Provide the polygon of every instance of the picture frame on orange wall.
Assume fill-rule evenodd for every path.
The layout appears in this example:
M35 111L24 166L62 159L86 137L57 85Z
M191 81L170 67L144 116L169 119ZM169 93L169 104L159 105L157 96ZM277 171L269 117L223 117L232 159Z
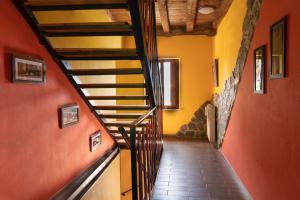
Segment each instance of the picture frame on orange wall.
M266 45L264 45L259 47L254 50L254 65L253 72L254 82L253 80L254 86L254 94L264 94L265 92L265 65L266 49Z
M79 123L80 118L79 111L79 106L76 104L70 104L63 106L59 108L60 114L60 128L64 128L75 124Z
M213 79L214 87L218 87L219 85L219 61L218 59L214 59L212 69L213 75Z
M13 54L12 57L12 82L15 83L21 83L38 84L42 84L46 82L46 65L44 61L39 59L32 58L28 56L22 56Z
M96 132L90 136L90 151L92 152L94 151L101 145L102 141L101 133L102 132L98 131Z
M281 19L272 25L270 29L270 57L271 55L270 64L270 79L274 79L283 78L286 76L286 55L287 35L287 16L286 16Z

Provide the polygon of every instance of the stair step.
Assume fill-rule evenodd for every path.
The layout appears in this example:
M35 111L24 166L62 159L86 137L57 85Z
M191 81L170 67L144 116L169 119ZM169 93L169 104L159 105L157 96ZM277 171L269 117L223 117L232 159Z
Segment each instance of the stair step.
M148 98L148 96L146 96L140 95L142 96L136 95L138 96L87 96L86 98L89 100L147 100Z
M120 134L120 136L121 136L120 132L117 130L110 130L109 133L114 134ZM126 130L126 131L128 135L129 137L130 135L130 130ZM118 135L113 135L116 136ZM139 131L141 131L140 129ZM137 132L138 132L138 131L137 130Z
M119 121L115 122L105 122L105 125L108 126L114 126L121 127L119 126L123 127L125 126L126 127L130 127L132 123L133 122L124 122ZM138 126L141 127L145 126L148 124L146 123L142 123Z
M101 114L98 116L102 118L113 119L136 119L142 116L142 114L131 114L127 113L125 114ZM152 116L147 117L149 118Z
M120 135L121 135L121 134L118 129L117 129L114 127L110 127L109 132L110 133L114 135L112 136ZM124 127L124 128L127 133L129 137L130 134L130 127ZM136 130L136 132L141 132L142 130L142 128L141 127L137 127Z
M122 149L129 149L129 147L128 147L126 142L124 141L126 140L117 140L118 146Z
M119 133L114 133L113 136L115 138L121 138L119 137L123 138L123 136ZM127 131L126 132L128 136L129 137L130 137L130 133L131 132ZM137 134L138 134L138 133L137 132Z
M137 74L143 74L143 72L142 68L123 68L119 69L113 68L115 69L78 69L70 70L68 71L68 75L77 76L97 75L120 75Z
M125 140L122 135L117 135L112 137L115 138L117 140L124 140L125 142ZM130 138L130 134L128 134L129 139ZM136 137L139 137L137 134Z
M92 107L96 110L147 110L151 108L149 105L120 105L110 106L104 105L102 106L94 106Z
M79 88L109 88L145 88L146 86L146 84L142 83L126 83L110 84L100 84L96 83L98 84L77 84Z
M64 60L138 60L139 58L136 52L136 49L127 49L123 48L117 49L105 49L85 48L57 48L55 49L56 53L56 57L59 59Z
M128 7L127 1L123 0L91 0L87 1L81 0L42 0L44 1L38 0L26 0L25 5L29 7L31 10L36 11L44 11L65 10L79 10L100 9L127 9Z
M73 23L51 24L45 24L39 25L39 28L42 33L49 37L63 37L68 36L66 37L75 36L129 36L133 35L133 30L129 24L128 23L112 22L103 22L99 23Z
M119 136L114 136L115 139L118 140L124 139L122 135L117 135Z

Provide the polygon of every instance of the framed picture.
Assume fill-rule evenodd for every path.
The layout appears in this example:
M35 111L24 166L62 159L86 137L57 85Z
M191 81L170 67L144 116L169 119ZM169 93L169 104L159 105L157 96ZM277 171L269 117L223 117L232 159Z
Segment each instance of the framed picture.
M281 78L285 77L286 59L286 51L287 31L287 17L284 17L284 18L280 20L271 26L270 33L270 45L271 51L270 73L270 77L271 79L276 78Z
M65 128L66 127L74 124L79 123L79 106L76 104L69 104L71 105L67 105L60 108L60 126L61 128Z
M218 59L214 59L213 64L213 70L212 68L213 73L213 77L214 87L218 87L219 85L219 66L218 66L219 64Z
M99 131L96 132L90 136L90 151L92 152L98 148L101 144L102 140L101 136L101 132Z
M12 55L12 82L27 83L45 83L46 79L46 65L44 61L23 56Z
M264 91L265 83L264 85L265 69L265 52L266 46L264 45L254 50L254 74L254 93L257 94L264 94L265 90Z

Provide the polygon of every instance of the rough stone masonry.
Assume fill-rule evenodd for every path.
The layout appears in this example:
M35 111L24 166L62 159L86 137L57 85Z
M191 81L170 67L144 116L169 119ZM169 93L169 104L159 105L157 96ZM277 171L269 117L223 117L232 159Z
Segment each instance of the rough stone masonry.
M207 125L205 113L205 106L211 102L207 101L195 112L193 117L190 122L182 126L175 136L180 137L198 138L203 139L207 138Z
M245 18L243 24L243 35L235 68L234 68L233 73L225 82L224 87L220 94L214 94L213 102L217 109L217 146L221 148L226 131L230 117L237 93L242 74L246 61L251 42L259 16L261 6L263 0L248 0L247 5L247 10Z

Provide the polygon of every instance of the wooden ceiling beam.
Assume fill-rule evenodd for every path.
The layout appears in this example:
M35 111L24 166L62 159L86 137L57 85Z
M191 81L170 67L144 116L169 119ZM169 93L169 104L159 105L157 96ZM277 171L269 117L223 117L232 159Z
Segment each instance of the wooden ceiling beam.
M194 29L194 27L196 19L197 14L198 0L187 0L187 13L186 30L188 32L192 32Z
M170 23L169 19L168 10L167 0L157 0L159 13L160 15L161 22L163 29L164 32L169 33L170 31Z

